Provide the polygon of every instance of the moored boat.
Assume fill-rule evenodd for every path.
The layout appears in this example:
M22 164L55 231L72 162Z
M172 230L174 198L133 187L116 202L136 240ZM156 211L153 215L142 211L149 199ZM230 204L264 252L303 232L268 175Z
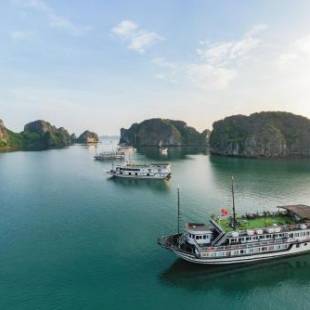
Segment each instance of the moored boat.
M168 155L168 148L164 147L161 147L159 148L160 154L165 156Z
M310 250L310 207L305 205L289 205L287 206L279 206L277 212L267 212L260 214L247 214L238 218L234 211L232 216L227 216L228 212L225 208L222 211L223 215L216 218L211 218L210 225L195 223L187 223L184 232L162 237L158 239L158 243L163 247L170 250L178 256L185 260L193 263L215 265L244 263L255 262L306 253Z
M168 163L162 163L140 164L134 164L129 163L122 165L117 165L107 172L109 174L113 177L123 178L144 179L169 179L171 176L171 165Z
M114 159L116 160L120 160L125 159L125 153L123 152L118 151L116 152L103 152L98 154L94 156L94 159L97 160L101 161Z

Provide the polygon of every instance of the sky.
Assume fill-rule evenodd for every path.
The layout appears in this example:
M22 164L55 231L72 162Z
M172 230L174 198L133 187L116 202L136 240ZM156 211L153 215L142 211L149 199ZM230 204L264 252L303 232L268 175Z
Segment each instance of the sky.
M128 0L0 0L0 117L11 130L21 131L25 123L38 119L44 119L59 127L63 126L71 132L80 133L86 129L93 130L100 134L118 134L121 127L129 127L132 123L155 117L183 120L199 130L212 129L212 122L234 114L248 114L265 110L287 111L310 117L310 1L264 0L220 0L216 1L200 0L187 1L167 0L142 1Z

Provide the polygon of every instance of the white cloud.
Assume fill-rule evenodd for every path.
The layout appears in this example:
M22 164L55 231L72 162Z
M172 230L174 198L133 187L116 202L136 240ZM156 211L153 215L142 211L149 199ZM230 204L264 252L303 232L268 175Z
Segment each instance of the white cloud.
M305 70L301 67L309 66L310 64L310 35L307 35L303 37L296 40L289 46L288 46L286 50L281 53L278 60L278 64L281 69L285 70L292 67L296 69L300 72L304 72Z
M14 31L10 33L10 36L12 40L17 41L24 41L28 40L33 37L34 33L29 31Z
M197 51L200 61L196 63L190 64L187 67L187 73L189 77L198 87L210 90L219 90L228 87L232 81L238 77L239 68L246 59L251 56L251 52L261 45L261 39L257 36L268 27L266 25L256 25L239 40L231 41L223 41L212 43L202 41L200 42L201 46Z
M177 65L174 63L167 61L165 58L161 57L157 57L152 59L152 63L160 67L166 68L175 69Z
M157 34L153 32L140 32L140 33L133 37L128 47L128 48L139 52L142 53L148 48L158 42L162 40L162 37Z
M79 25L74 23L69 19L56 13L54 9L48 5L45 1L41 0L12 0L14 4L22 8L27 9L31 9L41 13L45 15L48 21L48 23L51 28L55 28L63 30L72 35L77 36L82 35L90 31L93 28L90 26L85 26Z
M137 24L132 21L128 20L124 20L112 29L112 32L120 37L127 38L132 36L137 30L139 28Z
M193 81L195 85L203 89L214 90L220 90L226 88L230 83L230 82L236 78L238 74L235 69L230 69L223 67L217 67L204 63L202 64L191 64L187 66L187 74L189 78Z
M196 51L196 61L189 63L182 63L178 64L169 62L164 58L160 57L152 59L152 63L163 71L154 76L159 79L170 81L184 80L186 84L190 81L193 86L209 91L210 90L215 91L222 90L228 87L232 82L238 78L241 68L245 62L250 60L257 48L261 46L262 41L258 34L267 29L267 25L255 25L238 40L213 42L199 41L200 46Z
M239 40L233 41L225 41L217 42L210 44L206 42L201 41L202 48L198 48L197 52L201 59L211 65L224 65L234 60L237 60L249 54L253 50L259 46L261 42L261 39L257 37L258 34L268 28L266 25L256 25L249 31Z
M151 62L162 70L166 71L164 72L156 73L155 76L156 79L161 80L175 84L178 82L178 75L180 74L181 66L179 66L175 63L167 61L165 58L161 57L156 57L151 60Z
M140 27L134 22L130 20L124 20L112 29L112 33L121 39L126 41L128 49L133 50L139 53L143 53L149 48L163 39L163 37L156 33L145 30Z

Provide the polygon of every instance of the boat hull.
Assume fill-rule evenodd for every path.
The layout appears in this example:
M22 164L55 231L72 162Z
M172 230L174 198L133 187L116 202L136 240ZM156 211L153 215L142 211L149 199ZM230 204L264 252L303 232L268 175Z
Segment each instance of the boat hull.
M151 176L141 175L124 175L116 174L108 172L109 176L110 174L112 178L117 178L134 179L150 179L165 180L169 180L171 178L171 174L165 175L155 175Z
M308 253L310 250L310 242L303 242L299 244L299 248L296 243L291 245L287 250L277 252L273 252L258 254L239 256L234 257L216 258L200 258L192 254L189 254L182 251L178 251L178 249L171 249L177 256L189 262L197 264L212 265L221 265L236 264L240 264L256 262L274 259L291 256L299 255Z

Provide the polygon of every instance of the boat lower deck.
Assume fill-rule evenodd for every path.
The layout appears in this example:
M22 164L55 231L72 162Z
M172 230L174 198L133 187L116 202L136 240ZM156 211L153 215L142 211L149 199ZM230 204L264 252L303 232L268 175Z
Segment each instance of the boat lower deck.
M210 264L212 265L227 264L246 263L251 262L287 256L301 254L310 251L310 237L301 241L279 241L266 243L264 242L248 245L240 245L216 247L211 247L211 246L203 248L196 247L183 242L181 234L174 235L160 238L158 242L161 246L174 252L178 256L190 262L201 264Z

